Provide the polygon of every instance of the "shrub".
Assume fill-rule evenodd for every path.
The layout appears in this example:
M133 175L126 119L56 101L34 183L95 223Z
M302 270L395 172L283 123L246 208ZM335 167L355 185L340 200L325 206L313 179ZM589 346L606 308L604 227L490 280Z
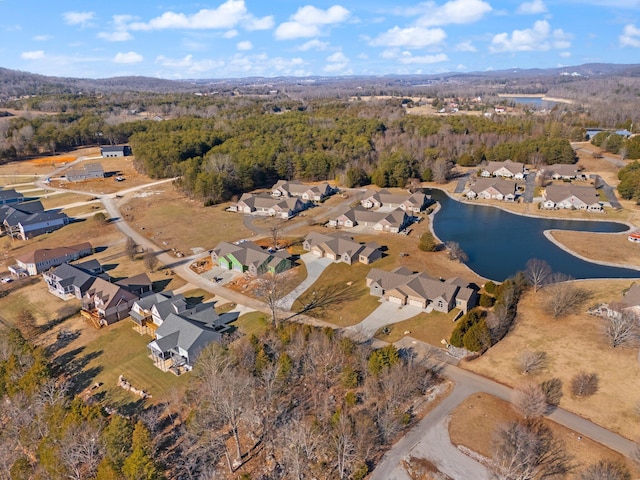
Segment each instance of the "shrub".
M598 377L596 373L590 372L578 372L572 379L571 384L571 392L575 397L582 398L590 396L596 393L598 389Z
M485 283L484 288L484 289L487 293L492 295L496 293L497 287L497 286L493 281L489 281Z
M372 352L368 361L368 366L369 370L372 375L378 375L385 369L399 362L400 358L397 348L391 344Z
M433 252L437 250L438 245L432 233L428 231L422 234L420 238L418 246L419 250L426 252Z
M480 306L486 308L491 308L496 300L491 296L486 294L482 294L480 295L479 304Z
M490 332L485 320L483 319L471 326L463 336L463 344L466 349L473 352L478 352L487 349L491 344L491 337Z
M468 330L482 319L485 313L477 309L473 309L462 317L461 317L452 333L449 343L456 347L464 347L464 337Z

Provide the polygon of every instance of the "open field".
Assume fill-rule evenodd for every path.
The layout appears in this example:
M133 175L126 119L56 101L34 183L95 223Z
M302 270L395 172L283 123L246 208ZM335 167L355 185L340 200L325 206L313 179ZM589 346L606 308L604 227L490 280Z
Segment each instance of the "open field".
M484 393L478 393L469 397L453 411L449 427L450 438L453 444L466 447L486 457L491 457L493 453L493 434L499 425L515 420L519 418L509 403ZM553 422L545 420L546 424L551 428L555 436L564 442L567 452L573 456L577 469L566 477L572 480L577 479L581 469L602 459L624 462L633 474L633 478L638 478L640 472L634 464L623 456L587 438L580 438L575 432Z
M452 321L461 312L457 309L454 309L447 314L434 311L430 313L422 313L412 318L389 326L382 329L376 333L375 338L391 343L395 342L406 336L404 332L408 332L411 337L430 344L437 347L442 347L441 340L445 339L448 341L456 324Z
M69 192L62 193L50 195L46 195L40 198L40 200L46 210L63 207L63 206L75 203L82 202L87 202L92 200L92 197L85 195Z
M530 291L523 296L518 307L518 314L515 326L505 338L479 358L469 362L462 362L460 366L486 376L513 387L525 380L540 382L552 378L559 378L565 387L560 406L582 416L631 440L637 440L640 436L640 425L636 408L640 398L640 382L634 381L640 373L636 348L610 348L603 330L604 322L601 318L588 315L585 309L594 304L619 300L624 289L630 287L631 280L589 280L578 283L591 294L589 300L572 314L560 319L554 319L545 312L544 307L548 293L544 288L536 293ZM580 399L571 397L569 386L574 375L580 371L594 372L598 375L599 385L597 393L590 397ZM546 352L548 365L539 373L523 377L518 369L517 358L525 350Z
M252 232L243 225L243 215L225 211L229 204L204 207L198 202L189 199L178 191L170 184L163 184L125 197L126 203L121 206L121 211L126 220L135 228L150 238L158 245L163 247L174 248L187 254L192 254L191 248L199 247L207 249L214 248L220 241L233 241L252 236Z
M572 251L588 259L607 262L620 265L628 265L640 267L640 245L627 240L628 233L614 234L607 234L556 230L551 233L554 238Z
M6 164L0 165L0 176L23 175L45 175L56 168L73 161L82 156L87 156L91 157L100 155L100 147L88 147L58 155L15 161ZM22 183L24 177L17 177L13 183Z

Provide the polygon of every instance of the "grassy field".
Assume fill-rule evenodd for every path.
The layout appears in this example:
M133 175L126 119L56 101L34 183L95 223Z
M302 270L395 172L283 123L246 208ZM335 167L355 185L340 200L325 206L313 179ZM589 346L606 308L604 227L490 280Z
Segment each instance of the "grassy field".
M578 283L590 292L590 299L573 314L561 319L553 319L544 310L548 290L543 289L536 293L531 291L524 295L518 307L518 316L515 326L506 338L493 347L481 357L471 362L462 362L461 366L513 387L527 379L538 383L554 377L562 380L564 393L560 406L578 414L627 438L637 440L640 436L640 426L636 409L640 396L640 384L634 380L640 372L637 356L637 348L610 348L603 332L604 323L602 319L587 314L585 309L594 304L619 300L623 290L631 284L631 280L591 280ZM594 372L598 375L599 387L595 395L582 399L571 397L569 389L572 377L580 371ZM547 367L539 373L523 378L517 366L518 356L525 350L542 351L547 353Z
M89 202L93 198L87 195L78 194L70 192L65 192L60 194L55 194L39 198L40 200L46 210L63 207L63 206L81 202ZM99 201L95 201L99 206Z
M486 457L492 457L493 453L494 432L498 426L519 418L509 403L483 393L477 393L469 397L455 409L451 416L449 427L449 432L451 440L454 445L463 446ZM551 428L555 436L564 442L567 452L571 454L577 467L567 478L571 480L578 479L581 469L602 459L624 462L633 474L633 478L638 478L640 472L634 464L623 456L587 438L581 438L575 432L553 422L545 420L546 424Z
M582 256L593 260L609 262L620 265L627 265L640 267L640 245L628 241L627 237L627 233L615 234L606 234L558 230L551 233L554 239L565 245L572 251Z
M404 332L410 332L410 336L418 340L428 343L437 347L442 347L441 340L445 339L448 341L455 326L453 319L460 313L457 308L446 314L434 311L430 313L422 313L412 318L389 326L377 332L375 338L391 343L395 342L406 336Z
M245 335L250 335L254 334L259 336L265 333L270 323L266 315L261 312L251 312L243 315L229 325L237 328L239 332Z
M144 233L154 240L157 244L175 248L187 254L191 254L191 248L198 247L209 249L214 247L222 241L233 241L252 236L252 232L243 225L243 216L223 210L229 205L220 205L208 207L204 207L198 202L189 199L174 189L171 184L164 184L152 188L150 194L146 195L138 193L126 197L127 201L121 208L123 214L133 226L140 231L144 228Z

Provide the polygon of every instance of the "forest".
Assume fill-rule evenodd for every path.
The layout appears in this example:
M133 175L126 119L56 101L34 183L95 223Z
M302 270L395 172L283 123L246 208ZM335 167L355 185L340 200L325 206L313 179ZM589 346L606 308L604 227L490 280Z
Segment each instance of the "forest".
M387 446L415 421L428 393L442 381L432 367L416 360L411 351L399 351L392 345L374 350L327 329L323 330L297 324L286 324L263 335L238 338L224 344L212 344L201 354L186 392L167 404L151 405L131 417L105 410L97 404L86 403L77 394L84 387L74 373L74 363L65 363L63 356L53 363L47 361L51 352L31 344L16 329L0 332L0 400L4 406L0 415L0 478L150 480L164 478L213 479L249 471L255 473L244 478L283 479L364 479Z

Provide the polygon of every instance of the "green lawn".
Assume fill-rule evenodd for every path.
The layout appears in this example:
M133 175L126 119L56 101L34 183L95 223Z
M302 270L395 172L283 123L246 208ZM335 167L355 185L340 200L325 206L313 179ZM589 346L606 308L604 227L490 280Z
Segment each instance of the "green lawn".
M448 341L455 326L453 320L460 310L455 309L446 314L438 312L422 313L416 316L401 322L385 327L386 330L382 329L376 333L375 338L389 342L395 342L405 336L404 331L411 331L410 336L424 342L440 347L443 338ZM384 330L389 333L383 333Z
M120 374L136 388L141 389L152 395L151 402L156 403L166 400L174 389L184 389L188 381L190 373L178 377L171 373L163 372L154 366L152 360L148 357L147 344L153 339L146 335L141 335L134 331L130 321L125 320L99 330L99 335L85 346L64 354L69 363L73 362L82 369L78 376L79 382L78 387L88 387L98 382L103 384L96 393L106 405L124 408L129 404L138 402L141 398L116 386Z
M235 321L230 324L232 326L237 328L243 335L250 335L254 334L259 336L265 333L269 325L269 321L264 313L255 311L257 312L253 312L247 313L241 316Z

